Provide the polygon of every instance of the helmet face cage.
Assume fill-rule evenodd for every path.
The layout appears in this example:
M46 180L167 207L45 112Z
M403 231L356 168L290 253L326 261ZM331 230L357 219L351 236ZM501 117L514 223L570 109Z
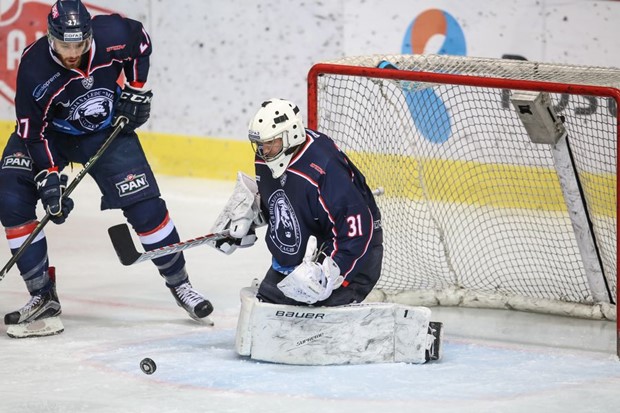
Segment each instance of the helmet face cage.
M262 139L251 133L249 138L254 151L257 156L267 162L277 159L289 147L288 143L288 132L285 131L268 139ZM282 139L279 143L278 139ZM265 147L269 148L266 151ZM280 146L278 150L278 145Z
M92 38L91 17L89 13L80 0L58 0L52 7L48 17L48 37L53 48L56 41L67 43L76 43L85 42L84 45L90 47L90 43Z
M304 124L298 107L291 102L280 99L271 99L263 103L249 125L249 139L257 156L265 161L272 172L275 179L284 173L295 151L295 147L304 143L306 138Z

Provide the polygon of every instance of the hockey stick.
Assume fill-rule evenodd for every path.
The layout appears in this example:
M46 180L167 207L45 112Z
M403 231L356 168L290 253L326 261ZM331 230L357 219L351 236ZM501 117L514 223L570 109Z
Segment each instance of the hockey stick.
M139 252L135 247L128 225L124 223L108 228L108 232L115 251L120 261L123 265L128 266L179 252L197 246L202 245L210 241L217 241L229 238L228 231L209 234L192 239L172 244L148 251L144 252ZM373 195L382 195L384 191L383 187L379 187L373 191Z
M228 232L215 233L202 236L192 239L172 244L145 252L139 252L136 248L132 239L129 227L125 223L109 227L108 232L116 253L120 261L123 265L127 266L179 252L197 246L202 245L210 241L216 241L229 238Z
M66 188L62 196L68 197L92 167L103 154L121 131L128 121L127 117L121 116L116 119L113 130L96 153L85 163L83 168ZM0 271L0 281L5 277L8 272L19 259L27 248L39 234L51 219L51 215L48 211L46 214L26 239L17 251Z

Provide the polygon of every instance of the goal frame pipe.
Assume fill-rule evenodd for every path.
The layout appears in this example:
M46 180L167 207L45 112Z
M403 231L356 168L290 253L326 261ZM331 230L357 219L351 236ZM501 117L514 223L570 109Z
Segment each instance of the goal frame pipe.
M567 84L552 82L525 80L518 80L489 77L414 71L396 69L367 67L325 63L319 63L312 66L308 73L307 82L307 94L308 128L313 129L318 129L318 80L321 75L328 74L357 77L365 77L434 83L461 85L473 87L490 87L500 89L520 90L559 93L574 95L603 96L614 99L616 103L616 137L620 139L620 89L612 87L585 85ZM617 238L616 241L616 354L620 358L620 289L618 283L618 270L620 262L617 251ZM620 146L617 142L616 155L616 235L620 230L618 219L620 208L617 199L620 188L620 184L617 179L619 170L618 161L620 153Z

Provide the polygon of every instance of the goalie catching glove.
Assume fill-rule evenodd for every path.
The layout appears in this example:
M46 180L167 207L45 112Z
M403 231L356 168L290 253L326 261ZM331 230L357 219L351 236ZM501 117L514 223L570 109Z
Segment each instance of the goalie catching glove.
M220 233L228 230L230 237L220 240L211 242L208 244L228 255L235 251L239 247L243 248L251 246L256 242L255 228L266 225L266 221L260 209L260 199L256 182L251 177L239 171L237 175L237 181L233 193L211 229L211 233Z
M302 263L298 266L277 285L284 295L299 302L310 304L326 300L331 295L333 291L342 285L344 278L340 273L340 269L331 257L325 257L322 264L318 264L317 242L316 237L310 235Z

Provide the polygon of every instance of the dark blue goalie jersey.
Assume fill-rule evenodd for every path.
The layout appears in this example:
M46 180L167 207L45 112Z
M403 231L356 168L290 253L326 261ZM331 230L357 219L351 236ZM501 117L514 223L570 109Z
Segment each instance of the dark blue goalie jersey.
M291 269L302 262L309 235L317 236L318 245L324 247L324 252L335 260L345 278L355 272L356 266L362 262L376 232L380 230L380 212L362 174L327 135L307 129L307 140L291 161L286 171L281 177L274 179L266 163L259 158L255 160L257 180L263 211L269 218L266 241L274 260L274 268Z
M91 48L83 57L82 63L78 69L66 69L51 50L46 37L40 38L24 50L18 71L15 103L16 113L16 132L25 142L37 169L49 168L55 165L52 153L49 149L49 136L58 133L86 137L91 133L110 127L114 113L114 105L120 93L119 76L124 72L125 78L132 86L141 87L146 82L149 68L149 58L152 49L150 39L140 22L116 15L95 16L92 21L93 37Z

